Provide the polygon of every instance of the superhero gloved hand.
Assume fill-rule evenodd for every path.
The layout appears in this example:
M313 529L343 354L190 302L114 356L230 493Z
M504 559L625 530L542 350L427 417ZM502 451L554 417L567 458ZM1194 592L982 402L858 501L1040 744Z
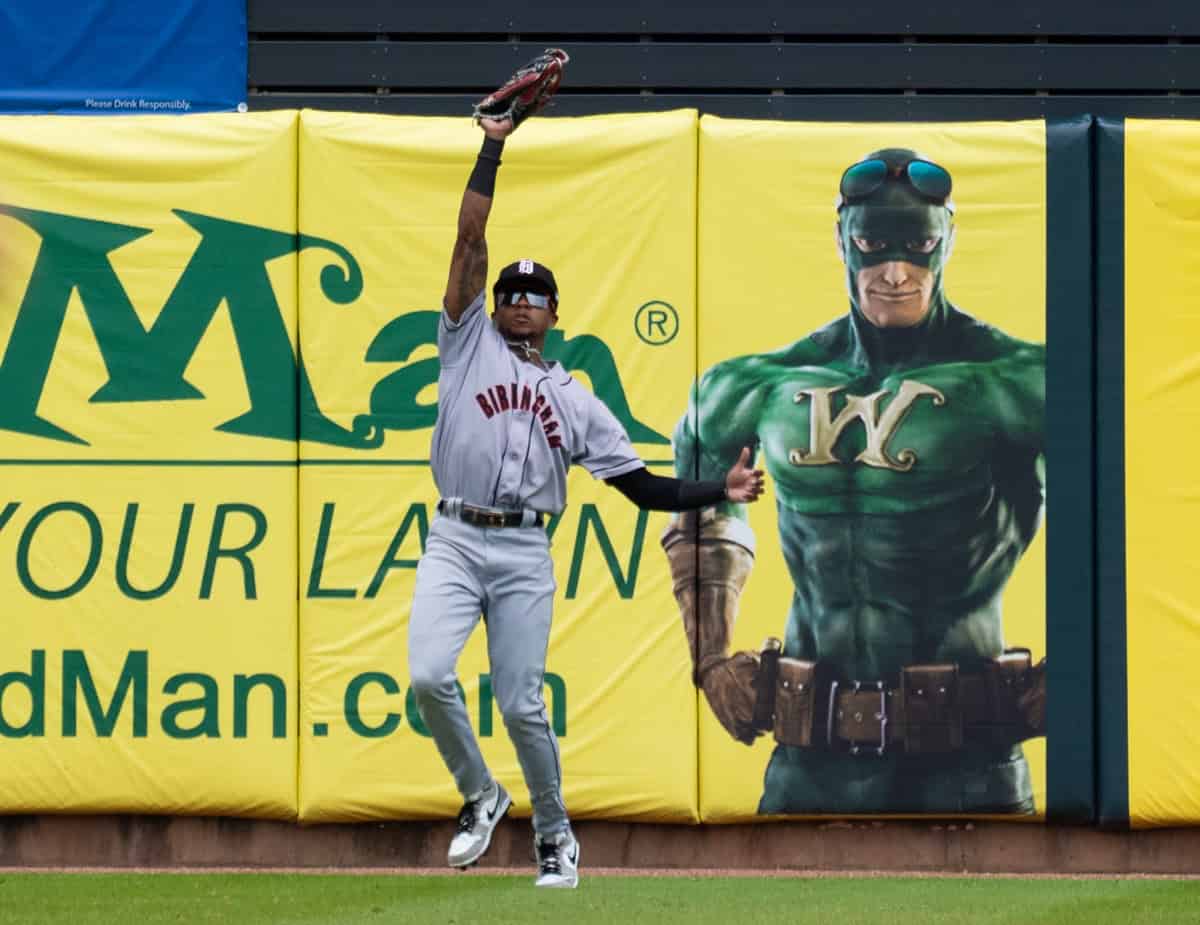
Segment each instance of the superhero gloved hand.
M753 725L757 694L756 683L760 670L760 660L757 654L741 650L730 657L712 661L697 672L700 684L714 715L732 737L743 744L751 745L762 732Z

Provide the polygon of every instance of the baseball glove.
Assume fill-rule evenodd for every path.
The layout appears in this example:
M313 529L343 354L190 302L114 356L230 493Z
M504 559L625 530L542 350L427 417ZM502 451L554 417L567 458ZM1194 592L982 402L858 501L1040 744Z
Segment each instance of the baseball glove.
M516 71L506 83L474 106L474 117L477 122L485 118L495 120L511 119L515 129L523 120L541 110L556 92L561 82L563 69L570 57L564 50L549 47L545 52Z

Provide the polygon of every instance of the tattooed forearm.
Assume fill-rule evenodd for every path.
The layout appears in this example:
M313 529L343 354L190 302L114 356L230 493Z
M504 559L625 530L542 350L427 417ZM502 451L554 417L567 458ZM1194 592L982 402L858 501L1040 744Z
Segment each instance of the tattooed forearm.
M486 239L482 237L465 243L464 252L464 267L459 279L458 302L466 307L485 286L487 277L488 253Z
M468 189L464 195L459 215L458 232L452 257L444 304L447 312L455 323L462 313L483 288L486 282L488 265L488 254L485 233L486 224L492 200Z

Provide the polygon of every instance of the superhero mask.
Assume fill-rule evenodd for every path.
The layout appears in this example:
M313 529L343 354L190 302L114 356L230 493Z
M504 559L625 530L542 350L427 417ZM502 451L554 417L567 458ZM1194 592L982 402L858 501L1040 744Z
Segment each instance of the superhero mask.
M935 275L933 299L940 302L942 295L942 273L951 248L953 203L949 200L950 180L948 172L904 149L884 149L848 169L843 178L839 203L840 234L852 304L858 305L857 275L860 269L892 261L901 261L931 269Z

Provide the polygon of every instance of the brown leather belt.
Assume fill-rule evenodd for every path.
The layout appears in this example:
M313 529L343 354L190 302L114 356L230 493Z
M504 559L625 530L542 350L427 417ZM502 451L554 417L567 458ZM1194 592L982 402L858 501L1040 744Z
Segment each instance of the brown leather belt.
M952 752L969 744L1007 746L1044 733L1044 718L1030 704L1037 700L1035 687L1044 684L1044 666L1033 666L1029 650L1012 650L972 671L962 671L957 664L919 664L902 667L898 684L839 680L826 664L781 657L778 640L769 640L762 653L760 697L755 712L755 726L773 732L777 741L785 746L823 748L858 755L883 755L896 748L908 754ZM768 687L774 689L774 704L766 704Z
M463 503L451 505L444 500L439 500L437 507L438 512L446 516L450 516L479 527L521 527L525 522L525 514L521 511L500 512L477 507ZM543 513L537 511L530 526L543 527L545 519Z

